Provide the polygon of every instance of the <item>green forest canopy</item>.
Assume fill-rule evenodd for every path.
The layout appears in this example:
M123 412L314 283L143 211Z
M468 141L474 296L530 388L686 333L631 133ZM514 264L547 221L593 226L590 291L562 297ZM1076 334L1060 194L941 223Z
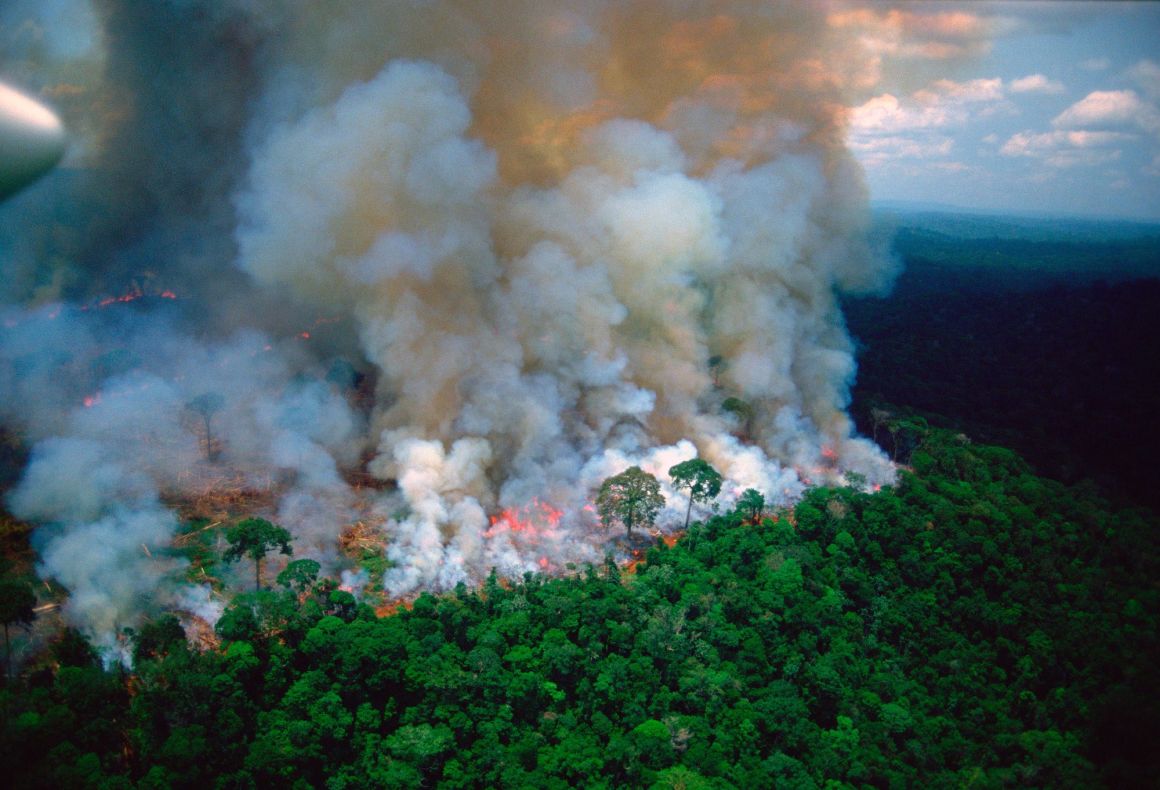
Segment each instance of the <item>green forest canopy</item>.
M220 650L192 650L171 617L140 629L133 676L102 670L74 631L55 645L55 660L4 689L0 752L12 787L621 787L1036 787L1148 786L1157 774L1157 613L1156 518L1141 511L1113 510L1093 493L1038 478L1015 453L933 429L915 444L897 487L871 495L847 488L813 488L794 509L753 527L737 512L696 524L674 548L657 545L631 576L610 562L561 579L532 575L510 588L492 577L482 589L418 597L412 609L384 619L310 572L287 575L278 588L239 595L219 624Z

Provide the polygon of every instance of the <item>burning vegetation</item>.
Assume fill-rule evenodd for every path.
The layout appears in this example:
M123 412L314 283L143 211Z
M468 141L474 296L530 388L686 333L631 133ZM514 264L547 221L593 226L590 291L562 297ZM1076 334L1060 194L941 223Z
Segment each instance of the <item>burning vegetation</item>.
M648 512L615 521L633 529L654 522L668 535L711 502L729 508L750 489L778 507L800 496L807 482L892 481L894 468L872 443L855 436L845 409L854 365L836 294L875 291L890 281L895 264L870 236L862 177L842 141L847 105L872 54L820 7L599 3L566 9L550 2L484 10L473 3L370 3L284 13L243 3L132 6L112 1L100 36L101 58L63 119L84 141L85 166L44 184L54 200L22 204L16 226L0 225L15 251L0 317L0 418L28 444L28 461L7 502L17 516L39 525L40 572L71 591L63 616L99 641L200 589L206 578L168 550L185 524L261 517L288 529L297 556L318 561L324 575L359 577L350 587L395 599L482 582L493 568L507 578L602 562L613 538L610 518L592 511L604 482L635 468L657 481ZM668 475L674 465L696 458L714 467L726 484L710 498Z

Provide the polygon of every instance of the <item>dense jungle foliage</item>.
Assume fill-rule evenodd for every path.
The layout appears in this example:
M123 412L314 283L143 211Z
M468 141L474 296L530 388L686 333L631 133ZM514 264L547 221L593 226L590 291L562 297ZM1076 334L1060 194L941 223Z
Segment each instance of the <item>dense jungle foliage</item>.
M895 244L906 265L890 298L848 298L843 307L849 329L859 347L854 406L860 429L868 435L875 432L871 409L904 405L906 414L967 433L973 439L1012 448L1025 457L1040 474L1072 484L1089 478L1118 503L1146 504L1160 511L1160 486L1156 486L1156 458L1160 435L1156 406L1160 401L1160 354L1155 353L1160 329L1160 227L1008 220L937 215L902 225ZM876 437L889 448L892 438L881 429Z
M1160 623L1160 519L1133 504L1160 504L1153 457L1158 441L1160 283L1130 279L1157 270L1155 232L1136 227L940 216L898 227L897 244L907 268L889 300L847 300L845 311L860 350L854 405L860 428L907 466L896 486L870 495L851 488L815 488L790 512L730 512L696 525L673 548L658 543L632 571L607 563L560 578L529 576L514 586L493 578L481 589L418 598L411 608L381 619L305 561L291 563L271 588L238 595L217 626L218 649L193 649L176 619L161 616L132 635L134 669L103 669L87 641L70 630L0 690L0 752L7 787L43 787L657 787L661 788L1152 787L1160 786ZM27 613L17 585L0 595L14 634ZM0 539L27 540L20 526L4 520Z
M220 650L194 651L174 618L160 618L136 633L134 671L104 671L75 632L56 643L55 659L4 690L0 755L11 787L665 787L1150 787L1160 767L1154 746L1160 696L1155 669L1160 601L1154 543L1156 519L1142 511L1113 510L1087 488L1068 488L1034 475L1015 453L932 428L919 437L897 486L871 495L851 489L814 488L793 510L753 524L732 513L695 525L673 549L659 544L630 575L609 562L560 579L529 575L512 587L491 578L482 589L416 599L413 608L382 618L310 573L284 574L277 588L238 595L219 624Z

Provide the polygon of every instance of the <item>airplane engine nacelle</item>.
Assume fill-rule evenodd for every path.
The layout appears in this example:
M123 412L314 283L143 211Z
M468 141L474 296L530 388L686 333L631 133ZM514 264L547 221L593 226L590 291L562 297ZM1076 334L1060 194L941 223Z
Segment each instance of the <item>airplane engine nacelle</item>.
M0 201L31 183L54 167L61 158L65 149L65 135L62 123L50 109L22 93L0 82Z

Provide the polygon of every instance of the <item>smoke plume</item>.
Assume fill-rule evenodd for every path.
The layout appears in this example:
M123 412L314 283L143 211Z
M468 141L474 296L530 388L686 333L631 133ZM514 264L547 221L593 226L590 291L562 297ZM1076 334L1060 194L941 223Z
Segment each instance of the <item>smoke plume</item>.
M29 464L8 502L15 515L38 522L41 572L70 589L67 616L103 639L153 607L191 597L164 551L177 525L174 508L218 477L272 495L262 507L296 535L296 551L342 572L338 533L356 520L375 524L386 539L386 590L397 595L480 580L494 567L508 576L602 558L610 543L587 505L604 478L635 464L661 477L669 503L661 529L682 523L686 499L668 484L667 468L699 453L725 475L724 505L751 486L775 503L791 501L805 485L857 472L872 486L892 480L891 466L845 415L855 365L836 294L885 288L894 266L871 239L861 173L844 146L844 116L867 62L851 32L813 4L642 2L249 2L75 2L87 10L93 28L53 47L52 20L41 20L45 46L3 40L75 130L69 167L0 209L2 420L32 446ZM100 303L128 293L131 304ZM353 486L366 473L380 483Z

